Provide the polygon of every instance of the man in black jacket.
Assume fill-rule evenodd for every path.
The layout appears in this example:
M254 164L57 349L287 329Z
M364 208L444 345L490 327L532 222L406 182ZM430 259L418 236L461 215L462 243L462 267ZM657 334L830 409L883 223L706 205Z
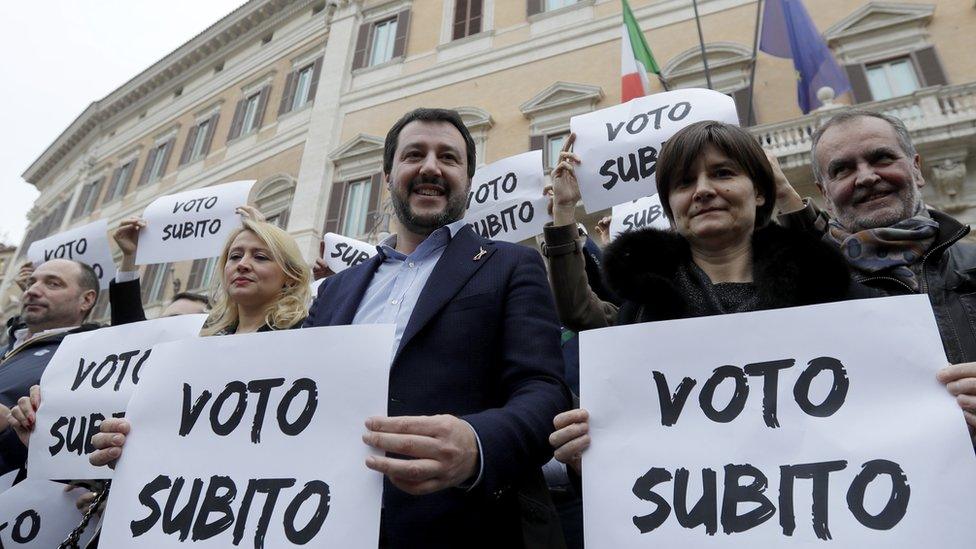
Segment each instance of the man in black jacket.
M65 335L97 328L97 325L83 324L97 300L99 289L98 277L90 266L73 260L55 259L40 265L27 280L28 286L23 295L21 317L23 328L12 327L9 344L4 350L0 366L0 474L23 467L26 459L26 449L6 423L9 407L14 406L20 397L28 395L31 386L39 383L42 373Z
M921 170L921 160L903 123L895 117L866 110L847 110L834 116L813 135L812 166L815 179L832 215L828 217L808 202L798 211L780 216L781 222L821 233L826 241L838 247L853 269L857 281L882 295L927 294L931 302L950 365L939 372L939 378L957 398L976 441L976 292L976 246L962 240L971 229L944 213L925 206L921 190L926 183ZM792 193L795 204L799 197Z

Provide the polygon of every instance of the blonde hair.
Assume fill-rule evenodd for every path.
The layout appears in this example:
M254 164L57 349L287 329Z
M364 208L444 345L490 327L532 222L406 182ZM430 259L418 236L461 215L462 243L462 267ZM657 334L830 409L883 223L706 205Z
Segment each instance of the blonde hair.
M265 323L273 329L287 329L301 321L308 313L308 304L311 298L310 291L311 274L293 237L275 225L265 222L245 219L241 228L235 230L229 235L219 259L211 282L210 299L213 307L201 332L202 336L208 336L236 328L239 320L239 313L236 305L231 299L223 277L223 268L226 264L232 243L243 231L250 231L267 246L272 258L285 274L286 282L279 297L266 311Z

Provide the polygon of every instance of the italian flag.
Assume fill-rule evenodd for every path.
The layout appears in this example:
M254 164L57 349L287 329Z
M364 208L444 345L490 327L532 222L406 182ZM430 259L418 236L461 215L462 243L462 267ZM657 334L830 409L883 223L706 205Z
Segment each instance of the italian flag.
M660 76L660 70L640 28L626 0L622 0L623 18L621 48L622 93L622 102L647 95L650 90L648 73L654 73Z

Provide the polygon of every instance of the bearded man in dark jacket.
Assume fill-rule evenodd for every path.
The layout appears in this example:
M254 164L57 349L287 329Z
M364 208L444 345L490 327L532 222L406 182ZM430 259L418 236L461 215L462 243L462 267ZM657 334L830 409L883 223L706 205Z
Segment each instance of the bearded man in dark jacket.
M925 182L921 169L921 160L903 123L895 117L866 110L849 110L836 114L813 135L812 162L814 176L832 216L825 215L808 201L804 204L792 190L781 187L777 203L793 201L795 211L780 216L781 223L822 234L825 241L837 247L853 269L856 281L882 295L928 294L951 366L939 371L939 378L957 398L976 442L976 274L976 246L962 240L971 229L944 213L925 206L921 192Z
M9 408L16 405L19 398L28 395L31 386L39 383L41 375L63 339L70 334L97 328L95 324L84 324L97 299L99 291L98 277L90 266L73 260L56 259L41 264L29 277L22 301L21 325L11 326L10 342L4 350L0 366L0 475L24 466L26 459L26 448L7 424Z

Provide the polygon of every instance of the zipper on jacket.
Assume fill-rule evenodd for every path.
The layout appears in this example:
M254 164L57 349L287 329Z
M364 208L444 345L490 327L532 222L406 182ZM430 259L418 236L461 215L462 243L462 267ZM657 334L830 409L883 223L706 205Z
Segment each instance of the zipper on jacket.
M955 243L967 234L970 230L968 226L964 226L950 239L938 246L932 249L923 256L921 264L922 281L921 293L926 294L928 293L928 288L925 264L928 258L936 252L948 247Z

